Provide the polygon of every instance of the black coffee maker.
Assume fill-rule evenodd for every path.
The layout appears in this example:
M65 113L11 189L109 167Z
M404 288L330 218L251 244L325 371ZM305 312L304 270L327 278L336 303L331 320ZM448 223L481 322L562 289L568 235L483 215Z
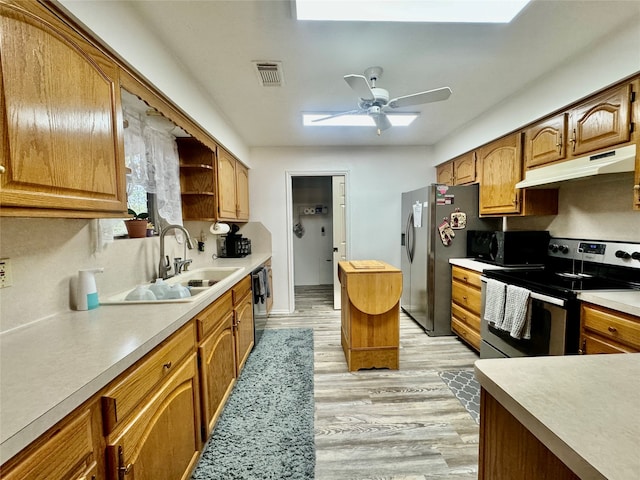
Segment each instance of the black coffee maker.
M236 224L231 225L231 230L222 240L220 244L220 249L219 256L225 258L240 258L251 254L251 240L247 238L242 237L242 235L237 233L240 229Z

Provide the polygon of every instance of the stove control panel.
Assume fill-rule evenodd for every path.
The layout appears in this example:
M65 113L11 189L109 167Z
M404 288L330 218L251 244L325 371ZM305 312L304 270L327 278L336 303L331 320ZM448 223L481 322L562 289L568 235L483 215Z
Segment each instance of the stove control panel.
M548 255L554 257L564 258L605 264L609 265L630 267L640 269L640 243L583 240L577 239L555 238L552 237L549 242L548 249Z

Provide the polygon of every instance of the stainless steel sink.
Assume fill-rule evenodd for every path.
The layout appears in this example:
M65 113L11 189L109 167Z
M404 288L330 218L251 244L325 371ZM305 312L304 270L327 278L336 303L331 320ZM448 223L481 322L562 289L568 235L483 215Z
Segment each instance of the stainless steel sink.
M227 279L236 272L242 269L242 267L208 267L185 272L165 280L166 283L170 285L180 284L187 287L191 290L191 296L183 298L156 300L138 300L130 301L125 299L134 288L131 288L117 294L100 299L100 304L105 305L157 304L168 303L187 303L192 302L199 298L203 293L214 291L216 289L226 289L232 285ZM202 286L189 286L189 283L196 284L201 283L197 281L201 281Z

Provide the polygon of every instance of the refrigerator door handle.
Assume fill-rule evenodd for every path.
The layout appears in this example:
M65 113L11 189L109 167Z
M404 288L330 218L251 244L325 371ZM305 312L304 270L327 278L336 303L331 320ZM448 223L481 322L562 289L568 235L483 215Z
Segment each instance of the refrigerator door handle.
M407 255L411 263L413 262L414 250L414 242L415 238L413 224L413 212L411 212L408 218L405 233L406 231L406 236L407 240L405 246L407 253Z

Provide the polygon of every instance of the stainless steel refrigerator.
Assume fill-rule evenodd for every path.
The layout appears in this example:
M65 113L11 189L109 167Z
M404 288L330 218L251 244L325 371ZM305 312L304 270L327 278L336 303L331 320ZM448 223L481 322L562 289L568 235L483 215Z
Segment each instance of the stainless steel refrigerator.
M478 214L478 185L448 187L435 184L429 186L402 194L402 229L401 236L403 284L401 307L408 314L431 336L451 335L451 271L450 258L464 258L466 254L466 230L498 230L500 225L500 219L479 219ZM453 224L466 219L464 228ZM441 236L440 230L444 232L444 240Z

